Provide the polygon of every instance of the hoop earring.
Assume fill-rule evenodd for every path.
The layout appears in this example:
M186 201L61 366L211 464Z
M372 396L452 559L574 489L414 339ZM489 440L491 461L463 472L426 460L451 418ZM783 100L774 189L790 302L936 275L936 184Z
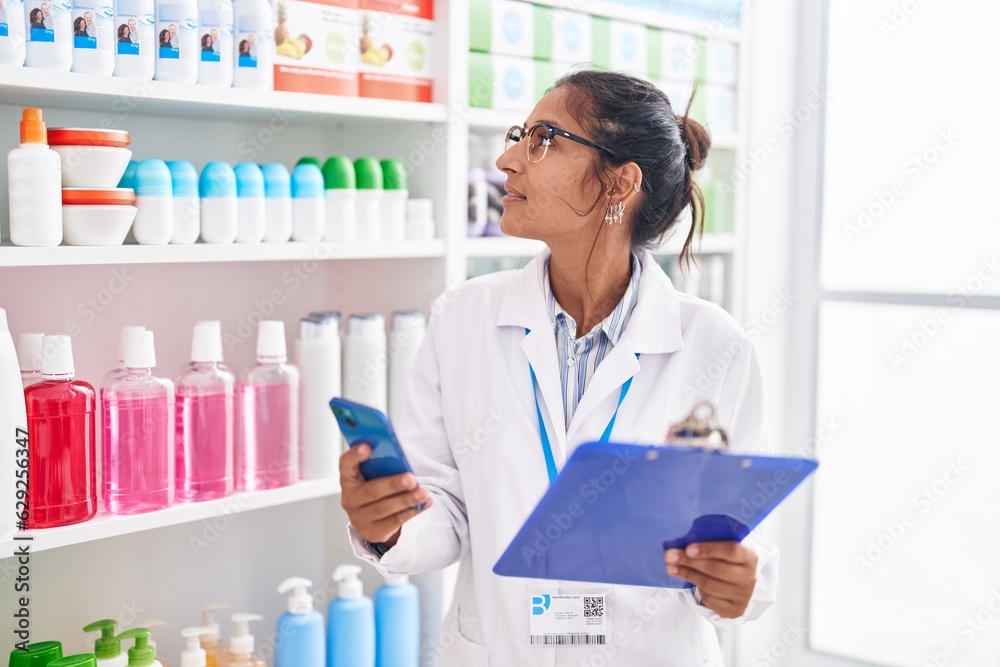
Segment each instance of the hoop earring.
M636 182L634 182L634 188L637 193L640 191L640 187L638 183Z
M619 201L617 205L613 204L609 205L604 221L608 224L621 224L623 217L625 206L623 202Z

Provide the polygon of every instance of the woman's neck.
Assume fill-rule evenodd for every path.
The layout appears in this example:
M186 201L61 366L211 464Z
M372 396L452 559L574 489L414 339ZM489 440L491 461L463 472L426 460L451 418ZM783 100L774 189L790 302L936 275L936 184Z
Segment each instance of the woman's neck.
M617 249L596 247L588 259L589 252L581 253L576 249L564 251L553 249L549 265L549 278L553 294L557 302L577 324L576 337L583 337L612 313L625 294L631 279L631 249L627 244Z

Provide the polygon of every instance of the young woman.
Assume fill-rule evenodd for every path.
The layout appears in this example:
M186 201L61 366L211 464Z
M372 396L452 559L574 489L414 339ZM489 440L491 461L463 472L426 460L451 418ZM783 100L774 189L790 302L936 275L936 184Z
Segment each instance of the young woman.
M396 431L415 473L365 482L357 466L371 454L367 445L353 447L341 459L342 500L356 554L388 576L425 572L461 562L455 598L439 643L438 664L453 667L544 665L722 666L716 631L758 617L773 600L778 555L772 545L753 533L743 542L705 542L663 552L663 573L693 582L695 589L605 586L499 577L491 570L575 447L607 432L613 442L662 443L670 426L684 418L698 399L712 402L735 450L767 451L761 378L752 347L741 327L719 307L677 292L649 252L690 208L696 223L687 235L681 260L689 258L702 214L702 199L693 175L704 163L711 140L701 125L676 111L663 93L648 83L626 74L582 70L565 76L538 103L522 127L510 128L506 150L495 163L507 176L501 227L509 235L542 240L549 248L524 269L474 279L441 298L408 384L408 406ZM554 592L599 590L607 596L606 625L555 646L540 640L535 608L538 583ZM583 547L581 557L599 558L602 550L617 548L611 539Z

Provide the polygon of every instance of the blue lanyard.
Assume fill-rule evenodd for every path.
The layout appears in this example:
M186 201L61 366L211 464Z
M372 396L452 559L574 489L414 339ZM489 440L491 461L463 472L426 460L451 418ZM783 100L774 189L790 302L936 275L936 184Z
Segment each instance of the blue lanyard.
M543 453L550 483L556 478L557 472L554 457L538 399L538 384L533 368L529 361L529 370L532 382L534 400ZM613 430L619 409L629 390L633 379L631 376L622 386L615 410L600 439L601 442L607 442ZM527 328L526 334L531 332ZM636 353L637 360L640 354Z

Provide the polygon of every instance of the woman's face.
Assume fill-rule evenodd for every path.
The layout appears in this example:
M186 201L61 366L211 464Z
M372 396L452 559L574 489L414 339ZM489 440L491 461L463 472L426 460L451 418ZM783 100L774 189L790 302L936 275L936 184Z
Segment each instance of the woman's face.
M528 160L526 146L529 138L525 137L519 143L514 144L496 160L496 166L507 175L506 195L503 199L504 211L500 221L501 228L507 235L542 240L551 245L562 237L577 239L584 228L594 229L604 217L603 206L593 206L601 195L602 187L593 174L594 149L565 138L555 138L541 161L533 163ZM543 121L574 134L593 140L568 107L568 95L565 89L559 88L543 96L527 119L525 127L530 129L536 122Z

